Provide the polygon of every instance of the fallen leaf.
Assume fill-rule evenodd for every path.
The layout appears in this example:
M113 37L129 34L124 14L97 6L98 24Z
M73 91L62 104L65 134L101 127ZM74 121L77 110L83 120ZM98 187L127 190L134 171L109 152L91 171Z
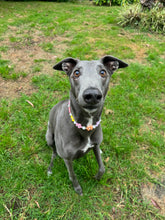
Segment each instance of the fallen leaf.
M23 87L24 86L21 86L17 89L21 90Z
M155 200L151 198L151 201L154 206L158 209L162 209L161 208Z
M152 125L152 120L150 119L148 123L150 125Z
M39 203L35 200L35 202L38 208L40 208L40 207Z
M16 90L19 91L23 89L23 86L21 86Z
M25 101L28 103L33 107L34 107L33 103L32 103L28 100Z
M116 212L115 207L112 207L112 211L114 215Z
M110 158L108 156L105 160L106 164L108 162Z
M5 209L6 209L9 214L12 220L13 217L12 214L8 208L4 203L3 205Z
M148 37L153 37L149 34L148 32Z
M105 110L105 115L114 114L114 111L113 110L104 108Z
M51 210L49 208L48 210L43 213L46 214Z

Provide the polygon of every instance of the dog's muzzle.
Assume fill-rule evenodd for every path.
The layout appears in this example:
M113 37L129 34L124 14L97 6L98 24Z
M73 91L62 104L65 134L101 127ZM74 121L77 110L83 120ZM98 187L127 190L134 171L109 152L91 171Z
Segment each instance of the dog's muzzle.
M102 99L102 94L98 89L94 88L88 88L90 89L86 89L83 93L83 97L85 104L86 102L85 108L91 109L96 108L98 107L96 106L98 106Z

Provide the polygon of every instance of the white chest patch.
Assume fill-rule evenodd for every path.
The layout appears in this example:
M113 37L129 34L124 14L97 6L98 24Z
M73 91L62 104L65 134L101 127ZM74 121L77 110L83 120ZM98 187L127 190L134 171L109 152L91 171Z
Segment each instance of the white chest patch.
M89 137L88 136L88 141L86 145L82 150L84 153L90 148L93 148L95 146L93 145L92 145ZM88 126L93 124L93 117L90 117L88 122L87 125Z
M88 136L88 141L86 145L82 150L84 153L90 148L93 148L95 146L91 144L90 139Z
M88 126L93 124L93 117L90 117L88 122L87 125Z

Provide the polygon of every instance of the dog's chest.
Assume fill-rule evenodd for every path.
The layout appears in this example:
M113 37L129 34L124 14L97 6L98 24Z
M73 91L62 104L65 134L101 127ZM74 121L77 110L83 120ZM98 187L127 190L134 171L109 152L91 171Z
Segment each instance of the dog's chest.
M82 150L83 154L84 153L89 150L89 149L94 147L94 146L91 142L89 136L87 142L87 143L83 149Z
M82 150L83 153L87 152L89 149L94 147L94 146L91 142L90 137L87 138L87 143L83 149ZM91 119L90 117L87 125L92 125L93 121L93 117L91 117Z

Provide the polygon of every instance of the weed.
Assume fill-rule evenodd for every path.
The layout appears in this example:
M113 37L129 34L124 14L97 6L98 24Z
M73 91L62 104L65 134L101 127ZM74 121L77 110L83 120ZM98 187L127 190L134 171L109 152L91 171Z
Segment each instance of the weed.
M1 46L0 49L1 52L7 52L8 51L8 47L6 46Z
M120 24L123 26L129 26L140 27L143 29L153 31L159 33L164 33L165 31L165 9L161 9L158 4L152 9L149 12L148 10L144 11L143 12L142 8L140 4L139 4L126 8L126 10L120 15L119 20L120 20L119 23Z
M35 59L34 61L35 63L46 62L48 60L44 59Z
M42 68L42 66L41 65L37 65L35 66L34 66L32 71L35 72L33 73L40 72Z
M48 43L44 43L40 45L44 51L48 52L52 52L53 50L53 44L49 42Z

